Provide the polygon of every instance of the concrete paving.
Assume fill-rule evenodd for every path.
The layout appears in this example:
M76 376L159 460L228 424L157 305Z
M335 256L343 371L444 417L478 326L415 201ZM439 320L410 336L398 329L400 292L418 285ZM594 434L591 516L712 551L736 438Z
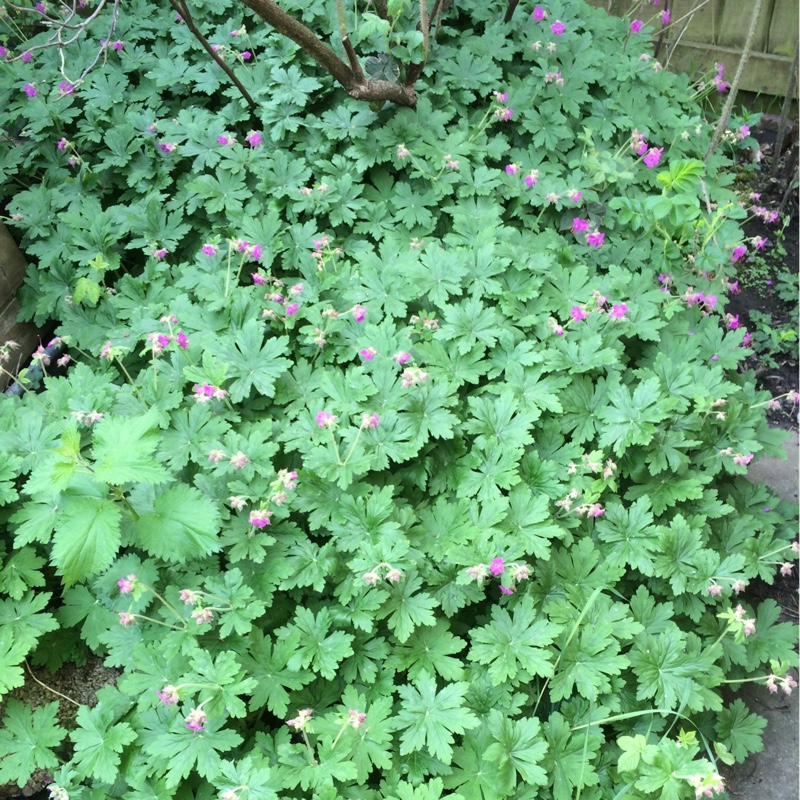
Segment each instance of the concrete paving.
M769 694L764 687L748 684L740 694L751 710L769 720L763 736L764 751L749 757L744 763L728 771L730 800L797 800L800 796L800 781L798 771L800 744L800 692L796 690L791 696ZM766 458L753 465L747 477L755 482L765 483L785 501L797 503L800 483L800 442L796 433L784 445L789 459Z

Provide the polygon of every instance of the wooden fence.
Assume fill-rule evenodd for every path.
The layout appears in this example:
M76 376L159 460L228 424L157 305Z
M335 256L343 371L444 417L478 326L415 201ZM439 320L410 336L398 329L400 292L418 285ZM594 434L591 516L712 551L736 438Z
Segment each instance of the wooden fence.
M724 63L726 70L726 78L731 79L737 70L751 18L752 2L742 0L670 0L671 22L664 40L667 46L672 45L691 14L688 26L679 39L669 64L670 68L698 77L703 73L713 70L715 63ZM800 5L797 0L764 0L757 25L755 40L739 86L740 90L784 97L788 86L792 59L798 39L798 24L800 20ZM665 0L654 7L647 2L637 3L630 0L588 0L593 6L605 8L610 13L621 16L636 8L635 17L649 23L658 31L661 27L658 16L665 7Z

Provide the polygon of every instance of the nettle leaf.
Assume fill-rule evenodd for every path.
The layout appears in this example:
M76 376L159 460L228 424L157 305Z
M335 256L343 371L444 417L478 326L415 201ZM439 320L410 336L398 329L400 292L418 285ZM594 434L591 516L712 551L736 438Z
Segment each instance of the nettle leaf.
M120 530L121 510L113 501L104 498L85 496L72 499L66 507L57 517L51 558L61 574L67 587L89 576L105 570L112 562L120 546L121 536Z
M170 488L155 497L151 511L140 516L139 520L135 523L140 545L151 554L172 563L182 563L189 559L207 555L218 550L220 545L217 539L220 518L218 508L196 488L181 484Z
M396 717L397 728L402 731L400 747L401 756L427 747L430 754L448 764L452 761L454 734L461 734L478 726L480 722L476 715L464 707L464 697L470 686L465 682L450 683L437 693L436 680L424 669L413 683L397 687L400 698L400 710Z
M24 787L35 770L50 770L58 766L60 760L53 750L61 743L67 732L57 724L58 701L37 708L33 713L30 707L15 698L8 698L6 712L0 732L0 783L15 783L20 787Z
M115 486L130 483L156 483L168 479L168 473L151 457L159 442L155 414L149 413L141 417L136 418L109 416L97 423L93 431L93 443L94 471L96 479Z
M121 759L121 754L124 747L134 741L137 735L127 722L114 722L114 714L102 703L92 709L81 705L76 718L78 728L69 734L75 746L73 758L78 774L82 777L91 777L99 781L110 784L116 780Z
M246 398L254 387L261 396L272 397L275 391L274 382L290 368L292 362L282 357L288 353L289 337L270 337L264 342L265 328L264 324L254 319L248 319L240 330L236 331L232 343L226 343L214 352L228 367L228 377L234 379L229 388L231 402L240 402Z
M308 609L300 607L295 614L294 624L277 630L276 634L287 635L294 635L296 639L295 651L288 663L289 668L295 670L304 669L310 666L323 677L333 681L338 666L342 660L353 654L351 644L355 636L351 634L336 630L328 633L333 621L330 612L324 608L316 615Z
M493 686L498 686L509 680L515 685L532 680L534 676L549 677L553 675L553 652L547 648L561 631L559 626L543 618L539 619L531 597L526 596L514 606L510 614L508 609L495 605L491 608L492 622L488 625L475 629L471 635L473 643L468 654L470 660L489 665L489 677Z

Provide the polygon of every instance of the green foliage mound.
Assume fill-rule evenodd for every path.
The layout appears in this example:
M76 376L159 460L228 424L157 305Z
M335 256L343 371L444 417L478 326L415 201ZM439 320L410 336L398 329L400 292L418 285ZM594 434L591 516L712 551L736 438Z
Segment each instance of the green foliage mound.
M300 49L225 0L197 3L192 13L260 106L256 118L184 26L155 4L136 0L120 11L117 47L76 86L62 80L58 52L9 35L0 95L6 136L0 169L10 217L32 262L24 311L39 322L55 315L73 365L59 378L43 352L44 391L0 402L0 513L5 529L0 575L0 692L23 684L23 659L53 668L95 652L123 673L66 732L56 721L56 703L34 711L10 699L0 739L0 779L24 785L37 767L51 771L54 798L429 800L690 798L722 790L719 767L760 749L763 722L729 692L747 679L790 689L796 632L770 600L753 609L742 589L793 565L791 510L743 477L751 459L783 452L762 411L770 397L737 369L750 340L724 316L743 212L728 185L726 152L701 160L711 134L685 77L668 74L650 55L648 34L573 0L549 3L541 21L521 6L505 25L503 3L462 1L444 14L413 108L371 107L348 97ZM422 61L413 10L395 2L396 24L387 29L375 14L347 10L354 40L389 79L396 61ZM334 18L325 2L307 2L294 12L327 38ZM77 40L68 67L80 70L97 54L97 40ZM111 18L106 8L91 29L99 41Z

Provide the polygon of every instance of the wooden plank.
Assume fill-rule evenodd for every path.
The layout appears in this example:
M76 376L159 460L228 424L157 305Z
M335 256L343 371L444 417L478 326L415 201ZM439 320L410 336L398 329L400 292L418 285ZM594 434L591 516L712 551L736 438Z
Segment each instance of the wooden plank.
M22 368L28 364L31 355L39 345L39 334L36 327L31 323L18 322L19 304L17 300L12 297L0 309L0 344L12 339L21 346L11 352L9 361L2 364L3 368L15 375ZM0 391L4 390L11 381L7 374L3 371L0 375Z
M25 276L25 259L8 231L2 223L0 223L0 307L4 304L16 291L23 281Z
M800 25L800 4L795 0L776 0L769 29L767 52L777 55L791 58L798 39L798 29Z

